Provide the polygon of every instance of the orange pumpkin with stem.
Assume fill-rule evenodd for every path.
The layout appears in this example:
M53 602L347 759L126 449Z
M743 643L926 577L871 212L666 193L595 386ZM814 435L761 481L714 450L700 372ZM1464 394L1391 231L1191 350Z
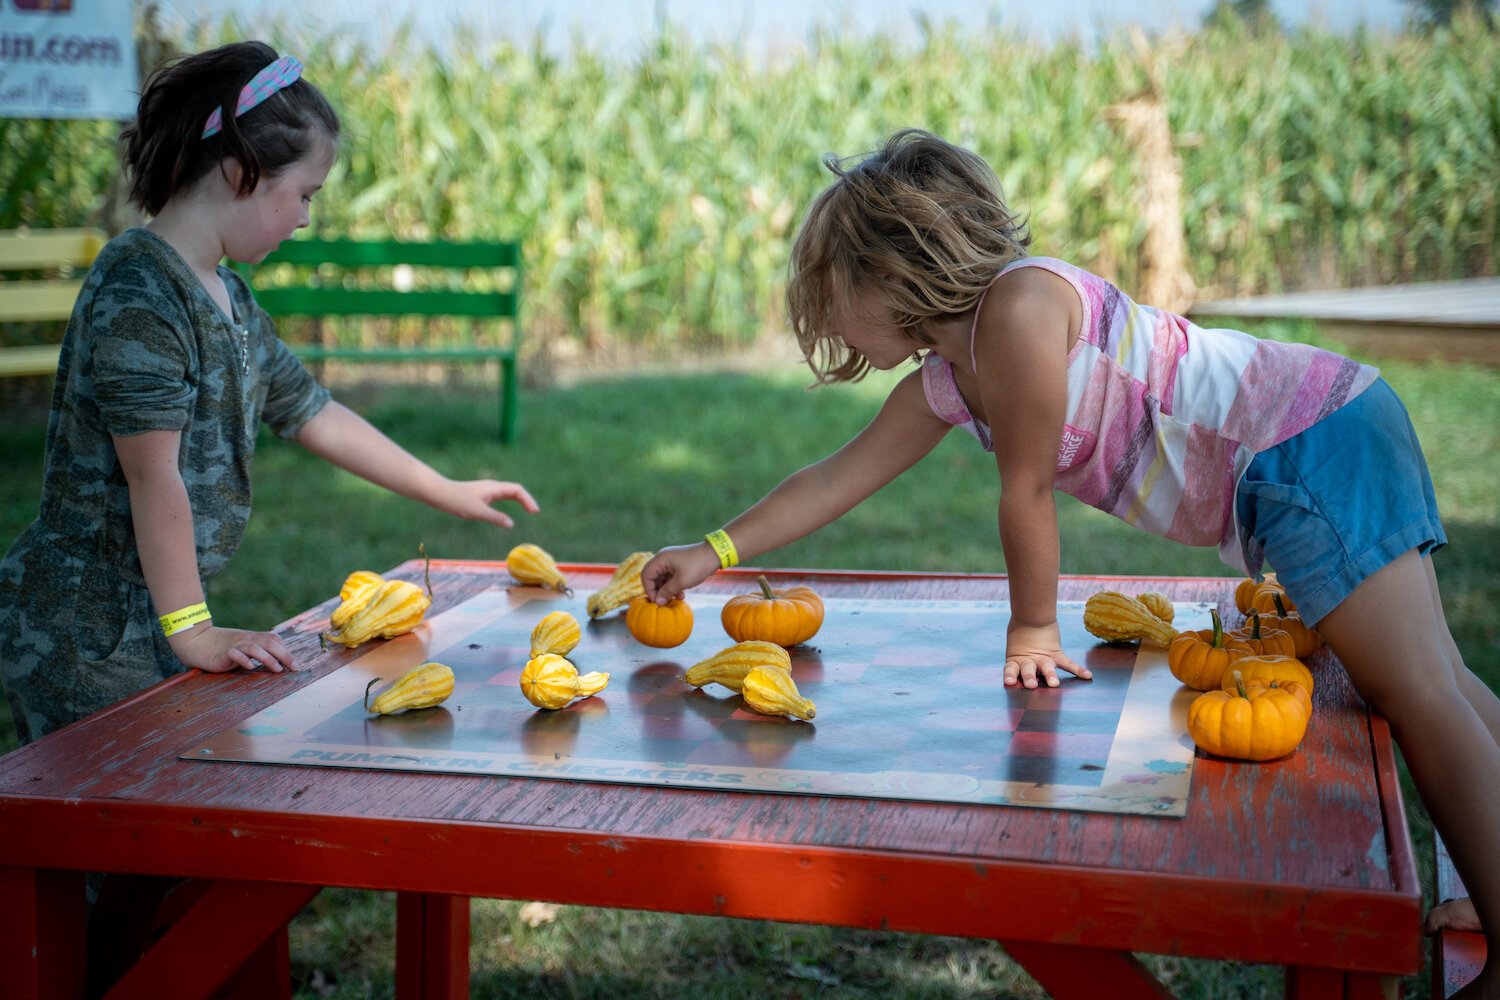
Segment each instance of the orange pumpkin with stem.
M680 598L674 598L664 605L658 605L642 596L636 596L631 602L626 613L626 626L632 636L645 645L660 648L668 648L680 645L690 636L693 625L693 614L689 605Z
M1168 648L1168 664L1173 676L1185 685L1199 691L1207 691L1218 688L1227 669L1237 658L1253 654L1250 647L1223 629L1222 620L1216 608L1210 609L1212 628L1180 632L1171 642Z
M726 602L721 613L721 621L727 634L737 642L752 640L769 641L785 647L797 645L813 637L821 627L824 619L824 606L820 597L810 588L801 585L774 591L764 575L756 578L761 590L754 593L735 596Z
M1252 609L1247 624L1236 630L1232 634L1251 648L1254 655L1281 655L1291 657L1295 655L1295 643L1289 632L1278 628L1269 628L1264 625L1259 612Z
M1302 706L1310 722L1312 712L1311 692L1303 685L1297 681L1289 680L1273 680L1269 682L1254 680L1246 680L1246 686L1247 694L1252 694L1258 690L1277 689L1284 690L1294 695Z
M1264 612L1264 620L1270 623L1272 627L1286 631L1292 636L1294 647L1293 655L1302 660L1322 647L1323 641L1319 633L1304 621L1299 613L1293 610L1289 600L1282 593L1272 594L1272 610Z
M1267 614L1275 613L1278 603L1287 611L1296 611L1296 605L1286 593L1285 589L1278 584L1268 585L1264 584L1256 590L1252 598L1249 610Z
M1309 694L1316 688L1311 671L1296 657L1277 655L1253 655L1238 658L1232 665L1232 670L1225 674L1219 687L1225 690L1233 690L1232 672L1238 671L1247 682L1254 681L1268 684L1274 681L1295 682L1303 686Z
M1257 688L1251 692L1238 671L1231 671L1233 691L1211 691L1201 695L1188 707L1188 732L1200 748L1212 754L1244 760L1263 761L1281 757L1295 750L1305 736L1308 718L1301 702L1294 693L1281 687Z

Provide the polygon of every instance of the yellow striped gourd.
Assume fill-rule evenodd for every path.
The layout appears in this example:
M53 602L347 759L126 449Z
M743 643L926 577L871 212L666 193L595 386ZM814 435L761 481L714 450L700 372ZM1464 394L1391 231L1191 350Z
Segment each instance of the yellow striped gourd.
M389 638L412 631L420 624L427 609L430 605L430 600L420 587L408 581L388 580L373 588L363 605L339 629L324 635L329 640L352 648L377 637Z
M597 619L627 605L636 597L645 594L640 575L641 570L654 554L648 551L634 552L617 565L609 582L602 588L589 597L586 608L590 618Z
M433 707L442 703L453 693L455 680L452 669L442 663L426 662L404 673L371 704L369 700L369 690L380 678L373 679L365 689L365 709L373 714L386 715L401 711Z
M552 710L564 708L575 698L592 696L606 688L610 674L599 672L579 675L575 666L563 656L552 654L542 654L527 661L520 678L520 687L525 698L536 707Z
M816 716L815 703L800 695L790 673L772 667L760 666L750 670L744 677L742 692L746 705L760 714L785 716L810 721Z
M546 653L564 656L575 648L581 640L581 629L577 620L568 612L559 610L550 613L543 617L533 629L530 641L530 654L533 658Z
M535 544L525 543L513 547L507 555L505 562L509 574L522 584L541 586L571 595L566 578L551 555Z
M789 674L791 670L790 656L783 647L775 643L759 640L747 640L724 649L690 667L682 679L697 688L714 682L737 692L742 690L745 677L755 667L765 667L778 669Z

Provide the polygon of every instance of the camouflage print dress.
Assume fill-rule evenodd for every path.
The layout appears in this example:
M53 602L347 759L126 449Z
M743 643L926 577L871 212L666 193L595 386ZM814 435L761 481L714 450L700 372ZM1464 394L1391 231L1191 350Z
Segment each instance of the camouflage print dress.
M293 438L330 398L287 348L237 272L220 267L236 315L227 318L180 256L164 240L145 229L131 229L101 251L83 285L63 341L47 434L44 482L38 518L19 535L0 564L0 673L22 744L29 742L183 670L161 633L155 609L145 586L133 533L129 493L111 438L156 430L181 431L179 465L193 512L198 568L205 580L223 568L242 537L251 510L251 467L257 429L262 419L282 437Z

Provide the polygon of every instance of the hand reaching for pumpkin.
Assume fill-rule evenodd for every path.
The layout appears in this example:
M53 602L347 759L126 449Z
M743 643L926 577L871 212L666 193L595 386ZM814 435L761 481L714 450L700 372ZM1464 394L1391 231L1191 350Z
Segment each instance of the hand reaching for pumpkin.
M1055 671L1060 668L1082 679L1091 680L1093 675L1088 668L1078 664L1061 650L1059 626L1054 622L1046 626L1028 626L1012 624L1008 631L1006 657L1003 674L1004 686L1011 687L1019 685L1028 688L1037 688L1041 682L1050 687L1058 687L1060 682Z
M540 507L524 487L519 483L488 480L457 481L444 479L440 487L427 501L432 507L466 519L483 521L507 528L513 527L515 521L509 516L491 505L503 500L517 501L528 513L537 513Z
M383 488L457 516L510 528L513 524L510 516L490 506L498 501L513 500L533 514L540 508L524 487L517 483L485 479L451 480L406 451L363 418L335 400L324 406L298 433L295 441L313 453Z
M668 547L661 550L641 569L641 580L647 600L662 605L700 583L720 568L719 558L705 541L696 544Z
M262 667L273 673L295 669L292 655L277 634L216 627L209 623L175 634L167 640L174 653L185 665L213 673L228 672L237 669L253 670Z

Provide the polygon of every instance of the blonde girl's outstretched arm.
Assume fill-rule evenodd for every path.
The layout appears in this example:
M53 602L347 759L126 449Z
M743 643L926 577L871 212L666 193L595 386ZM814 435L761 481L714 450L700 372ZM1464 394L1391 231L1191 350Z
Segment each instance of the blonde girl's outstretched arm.
M921 370L910 373L897 384L872 422L835 453L792 474L758 502L724 526L743 562L789 543L831 523L912 466L933 449L951 427L933 414L924 397ZM642 579L648 598L662 604L701 582L721 566L718 558L707 542L664 548L643 568Z
M1007 631L1004 676L1006 686L1058 686L1058 668L1088 679L1092 674L1062 651L1057 609L1060 545L1054 489L1056 457L1067 405L1067 360L1071 339L1071 311L1078 297L1065 280L1036 268L1020 268L998 279L981 314L976 341L977 376L992 435L1001 486L998 515L999 531L1009 578L1011 616Z
M499 500L517 501L526 512L535 513L540 509L525 487L517 483L492 480L451 480L422 462L353 411L336 402L330 402L300 430L295 441L309 451L358 476L402 496L419 501L449 514L509 528L515 523L509 515L491 506Z
M204 594L197 564L193 517L187 490L178 466L181 432L160 430L113 438L117 455L128 486L136 544L147 587L158 615L168 615L204 603ZM294 666L291 653L275 633L246 631L218 626L208 617L167 636L170 647L183 664L215 673L261 665L275 673Z

